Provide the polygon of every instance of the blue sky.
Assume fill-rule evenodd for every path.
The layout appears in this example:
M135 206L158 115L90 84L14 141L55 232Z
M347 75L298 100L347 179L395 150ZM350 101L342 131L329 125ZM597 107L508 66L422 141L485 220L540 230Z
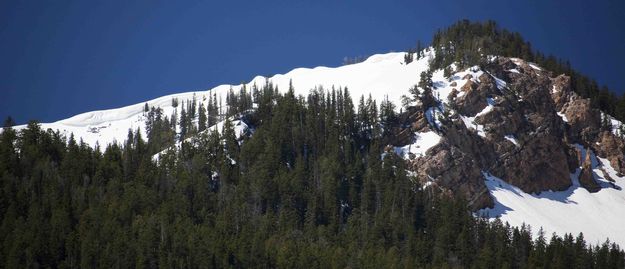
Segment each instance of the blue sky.
M417 40L428 42L436 29L445 27L460 19L482 20L493 19L504 27L521 33L534 47L570 61L574 67L621 94L625 91L625 1L519 1L339 1L134 1L25 1L3 0L0 4L0 117L12 116L20 124L32 119L48 122L66 118L82 112L119 107L145 101L163 95L185 91L211 88L220 84L248 81L256 75L268 75L285 72L297 67L338 66L343 58L403 50L414 45Z

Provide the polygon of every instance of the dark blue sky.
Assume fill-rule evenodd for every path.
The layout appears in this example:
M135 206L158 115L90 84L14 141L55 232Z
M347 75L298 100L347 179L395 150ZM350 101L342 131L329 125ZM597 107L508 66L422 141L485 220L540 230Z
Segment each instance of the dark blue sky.
M286 72L296 67L338 66L344 57L403 50L414 45L417 39L429 42L434 31L463 18L474 20L494 19L505 28L519 32L539 50L570 60L573 66L620 93L625 90L625 1L543 1L539 0L489 1L320 1L191 1L69 1L25 1L1 0L0 5L0 117L12 116L19 124L34 118L45 122L58 120L83 112L129 105L167 94L198 89L207 89L223 83L236 83L249 80L258 74L267 75Z

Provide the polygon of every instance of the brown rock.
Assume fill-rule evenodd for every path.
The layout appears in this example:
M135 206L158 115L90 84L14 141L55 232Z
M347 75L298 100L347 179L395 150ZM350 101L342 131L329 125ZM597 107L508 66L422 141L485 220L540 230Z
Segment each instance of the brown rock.
M568 125L570 126L570 133L574 140L583 141L594 141L600 130L601 117L599 111L591 107L591 103L589 99L584 99L578 98L570 101L563 106L563 111L568 121Z
M498 60L498 64L502 69L507 70L513 69L517 67L517 66L510 58L504 57L499 57Z
M565 190L571 186L567 153L567 147L556 137L544 133L529 137L529 141L525 142L523 147L514 151L505 153L500 158L499 163L496 164L491 171L495 176L499 177L529 193L547 190L560 191Z
M452 88L452 89L450 93L447 98L448 98L449 101L454 100L457 96L458 94L458 90L456 88Z
M604 131L599 135L598 146L595 142L595 148L598 155L609 160L610 164L619 174L619 176L625 175L625 141L622 139L615 136L612 132L608 131Z
M570 77L565 75L561 75L553 79L552 85L551 96L556 106L556 111L561 111L561 110L571 96L570 83Z
M486 100L491 95L498 94L493 80L485 79L478 84L470 80L460 89L466 93L458 99L457 103L458 107L458 111L462 114L466 116L473 116L484 109L488 104Z
M429 151L432 155L425 158L419 158L415 165L420 168L417 171L417 177L421 182L434 181L437 185L449 190L455 194L464 196L470 203L470 207L474 210L486 207L493 207L493 202L484 183L484 178L479 167L472 158L457 148L453 147L449 148L447 144L437 146L438 149Z
M593 173L592 168L591 149L586 150L586 155L582 164L582 170L579 179L580 185L586 189L591 193L599 191L601 188L597 183L595 179Z
M412 106L407 108L406 107L406 111L398 116L398 121L394 125L389 127L393 130L391 133L394 134L388 138L390 139L385 143L395 146L402 146L413 143L413 136L414 132L424 132L430 130L429 125L423 111L421 107Z

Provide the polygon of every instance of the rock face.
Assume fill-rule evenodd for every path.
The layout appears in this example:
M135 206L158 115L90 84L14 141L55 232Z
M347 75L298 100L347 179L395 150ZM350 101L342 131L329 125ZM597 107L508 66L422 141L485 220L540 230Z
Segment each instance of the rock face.
M592 169L592 160L591 155L589 150L586 150L587 153L581 162L582 162L581 175L580 173L579 179L580 185L585 188L590 192L596 192L600 190L600 187L595 180ZM581 159L581 155L580 158Z
M608 159L612 167L621 175L625 174L625 141L619 138L612 133L608 131L603 131L598 137L597 141L595 144L595 151L601 156L603 156Z
M429 150L428 154L409 160L418 180L466 197L473 209L477 209L492 206L493 202L484 183L484 172L503 179L529 193L550 190L556 191L568 189L572 184L572 177L579 168L579 183L591 192L599 191L601 186L595 181L590 153L581 161L577 147L581 146L608 160L613 168L621 174L625 174L625 143L623 139L601 125L602 113L591 107L590 100L582 98L571 90L569 77L562 75L557 76L519 59L498 57L480 68L480 72L462 75L462 83L454 81L449 84L449 95L439 101L432 96L424 96L421 104L407 109L399 118L403 121L393 131L397 138L389 143L396 147L410 144L413 132L435 131L442 137L441 141ZM445 112L444 117L438 116L441 124L432 124L425 113L433 107Z

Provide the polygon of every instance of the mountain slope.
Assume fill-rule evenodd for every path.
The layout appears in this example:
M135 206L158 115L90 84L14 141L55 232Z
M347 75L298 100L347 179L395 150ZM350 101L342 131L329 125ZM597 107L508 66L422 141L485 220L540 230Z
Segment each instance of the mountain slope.
M516 58L492 57L489 65L461 70L452 65L453 73L447 78L443 69L432 70L432 88L430 93L420 89L418 100L402 113L395 129L395 139L388 142L394 147L392 151L405 157L411 165L410 169L422 185L466 195L473 209L492 218L499 217L517 227L525 223L532 225L536 233L540 225L549 233L584 233L591 243L601 242L605 237L625 246L625 226L619 212L625 212L625 198L622 156L622 139L618 138L620 122L613 120L610 132L605 132L601 125L601 113L590 108L584 100L568 90L566 77L554 75L536 65ZM375 55L363 62L334 68L320 67L311 69L299 68L283 75L276 75L270 78L256 77L244 86L249 89L256 85L264 85L268 80L284 92L292 85L297 95L306 95L314 87L347 87L353 98L370 95L379 102L386 98L396 104L400 103L402 95L408 95L408 89L419 83L421 73L427 71L434 53L431 49L425 51L425 56L408 64L404 63L404 53L392 53ZM71 133L93 146L125 141L129 129L146 130L144 103L116 109L90 112L52 123L43 123L42 127L58 130L67 135ZM244 85L222 85L209 90L170 95L145 102L149 107L160 107L166 116L180 109L173 106L172 99L193 100L207 104L207 95L215 95L223 104L230 89L237 91ZM583 221L570 222L569 215L583 216Z

